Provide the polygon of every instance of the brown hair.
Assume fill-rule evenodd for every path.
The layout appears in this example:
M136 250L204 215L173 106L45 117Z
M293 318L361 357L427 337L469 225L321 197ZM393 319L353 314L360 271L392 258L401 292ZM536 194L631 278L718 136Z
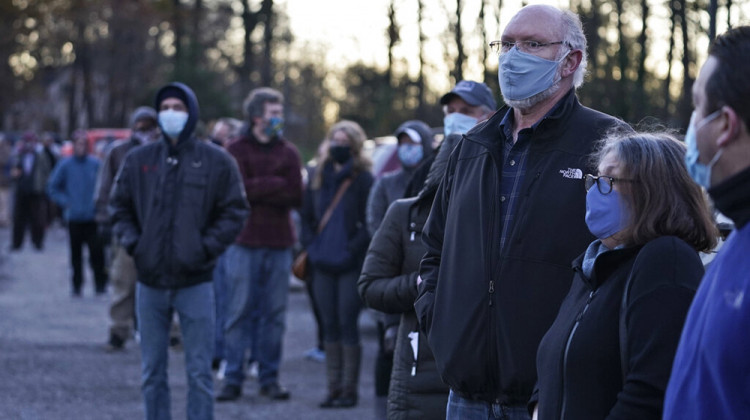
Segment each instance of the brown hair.
M608 153L613 153L622 168L621 177L635 182L620 183L619 187L624 201L629 208L630 222L621 234L626 244L635 245L642 245L656 238L669 235L679 237L698 251L710 251L716 244L718 233L713 221L706 196L702 190L689 176L684 161L686 146L668 133L634 133L611 133L602 140L600 149L593 157L597 165Z
M347 120L341 120L333 125L329 130L324 141L329 141L338 130L344 132L351 142L351 153L353 161L352 171L355 175L360 172L369 171L371 167L371 163L369 159L363 155L364 143L367 138L365 132L359 124L353 121ZM326 149L322 155L310 187L315 190L320 188L322 181L322 175L323 169L332 159Z

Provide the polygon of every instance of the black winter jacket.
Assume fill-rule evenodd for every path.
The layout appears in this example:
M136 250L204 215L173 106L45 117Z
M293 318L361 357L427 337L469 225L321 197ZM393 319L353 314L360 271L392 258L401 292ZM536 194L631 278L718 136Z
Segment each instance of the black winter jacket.
M632 247L608 251L597 257L591 279L581 269L583 255L574 261L575 277L570 291L561 306L558 316L540 343L537 358L538 384L530 406L538 402L539 419L660 419L667 385L685 317L703 273L703 267L697 252L679 238L668 236L653 240L642 247ZM619 327L621 302L626 281L632 271L625 316L627 352L627 367L625 381L622 376Z
M191 135L198 118L198 104L192 91L181 83L169 84L183 90L188 100L189 119L175 147L166 136L159 141L133 149L126 157L118 173L109 201L109 209L113 225L113 231L119 242L134 259L138 273L138 281L156 288L182 288L211 280L216 258L232 243L242 227L248 214L248 205L238 168L233 158L224 151L213 145L199 141Z
M431 419L444 418L449 388L442 383L424 333L420 332L413 305L417 295L417 279L419 264L425 250L420 238L423 226L430 209L429 203L420 203L417 198L397 200L390 206L381 225L371 242L358 284L360 295L368 307L388 313L402 314L396 341L388 400L388 419ZM412 340L416 340L418 352L415 359L412 347ZM417 339L409 337L417 333Z
M593 239L585 224L585 192L582 181L583 174L591 171L589 157L597 140L609 129L621 122L612 117L582 106L571 89L552 113L540 121L532 133L526 172L507 244L500 253L500 184L503 161L503 135L499 125L509 108L504 107L488 120L479 124L466 134L452 153L444 179L438 191L422 238L428 250L421 263L420 274L423 280L415 307L421 328L426 332L443 380L462 397L513 404L525 404L530 397L536 380L535 355L540 340L555 318L560 303L569 290L572 277L570 263Z

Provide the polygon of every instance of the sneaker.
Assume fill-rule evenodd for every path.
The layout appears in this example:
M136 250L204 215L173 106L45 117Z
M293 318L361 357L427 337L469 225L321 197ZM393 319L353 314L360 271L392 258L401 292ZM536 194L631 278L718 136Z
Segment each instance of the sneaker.
M239 399L242 393L242 389L240 386L228 384L223 386L223 387L217 395L216 398L217 401L233 401Z
M273 383L268 385L262 386L259 393L262 396L267 397L274 400L287 400L290 396L290 392L285 388L281 386L277 383Z
M111 335L105 347L106 352L113 352L120 351L124 350L125 341L121 338L115 335Z
M227 364L227 360L221 360L216 375L217 380L222 381L225 377Z
M253 379L257 379L259 375L259 365L257 361L253 361L248 365L247 372L247 376Z
M322 350L317 347L313 347L304 353L304 357L309 360L321 363L325 362L325 351Z

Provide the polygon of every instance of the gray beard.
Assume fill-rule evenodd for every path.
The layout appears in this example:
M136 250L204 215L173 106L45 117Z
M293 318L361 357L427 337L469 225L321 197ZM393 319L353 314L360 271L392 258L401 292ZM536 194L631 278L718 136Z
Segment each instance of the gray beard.
M531 109L531 108L555 95L560 89L560 84L561 80L558 80L545 90L528 98L519 100L514 100L504 99L505 103L512 108L524 111Z

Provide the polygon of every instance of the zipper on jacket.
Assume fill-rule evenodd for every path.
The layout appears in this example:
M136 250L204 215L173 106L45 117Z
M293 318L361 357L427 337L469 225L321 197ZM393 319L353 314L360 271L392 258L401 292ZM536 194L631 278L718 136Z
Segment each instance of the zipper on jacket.
M560 415L560 420L564 420L565 416L566 402L566 391L565 380L567 369L567 359L571 343L577 329L583 316L589 307L592 300L598 290L594 289L590 293L583 309L576 317L574 325L569 334L565 346L563 358L563 372L561 381L562 383L562 399Z
M489 306L493 306L493 296L492 296L494 293L494 280L490 280L489 285L489 290L488 290L490 295L489 304Z

